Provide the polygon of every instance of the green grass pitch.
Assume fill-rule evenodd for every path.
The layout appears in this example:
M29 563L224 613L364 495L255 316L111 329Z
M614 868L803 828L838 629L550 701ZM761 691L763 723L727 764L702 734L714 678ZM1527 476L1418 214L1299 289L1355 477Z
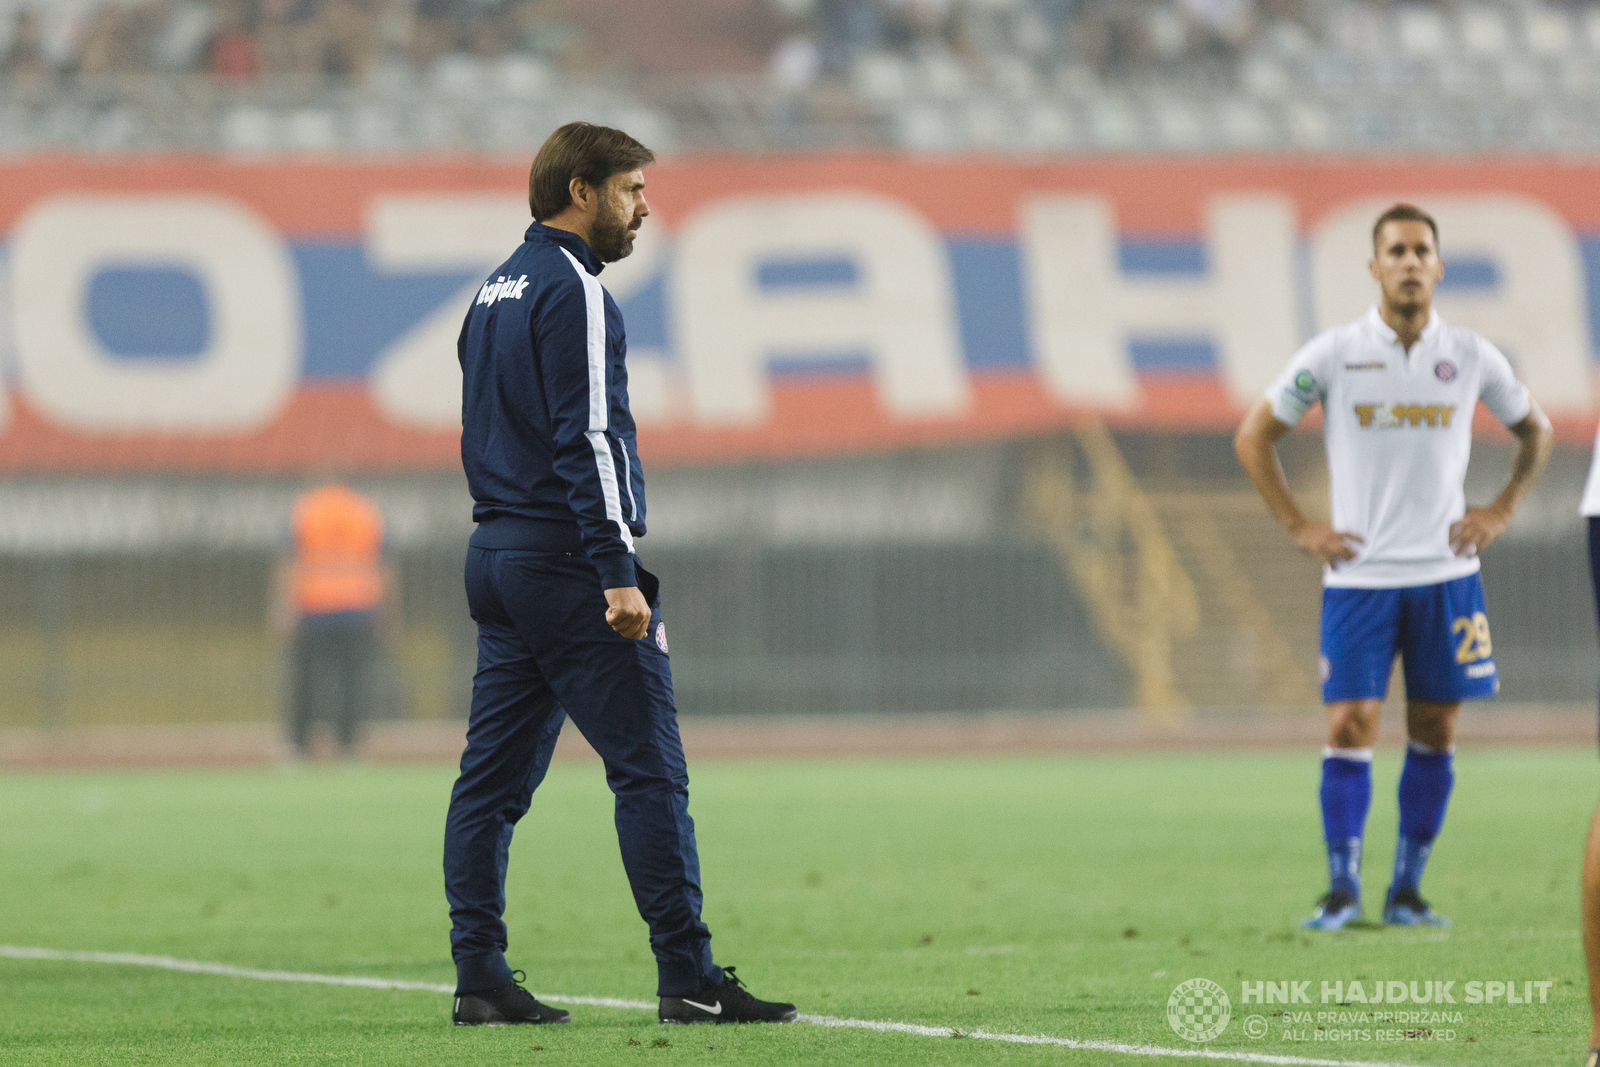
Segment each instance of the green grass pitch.
M719 961L737 964L757 995L794 1000L804 1013L1194 1049L1168 1027L1164 1008L1178 981L1208 977L1233 998L1233 1023L1206 1049L1414 1065L1579 1063L1588 1028L1577 910L1582 838L1598 791L1593 753L1500 749L1460 755L1456 795L1423 890L1456 926L1426 933L1371 928L1320 936L1297 930L1323 883L1313 753L704 762L691 768L710 923ZM439 849L452 768L428 766L233 772L23 773L0 777L0 944L169 955L252 967L450 983ZM452 1029L446 995L242 980L127 966L0 959L0 1064L960 1063L1105 1065L1168 1062L1109 1052L815 1026L660 1028L649 1011L575 1007L569 1027ZM618 857L601 767L593 761L556 764L517 835L509 878L511 958L538 992L650 1000L654 972ZM1240 999L1242 981L1320 981L1456 981L1555 981L1545 1005L1456 1005L1461 1022L1436 1028L1435 1040L1292 1041L1283 1031L1316 1029ZM1370 910L1385 888L1394 831L1398 752L1379 751L1365 888ZM1255 1012L1270 1020L1268 1036L1252 1041L1242 1025Z

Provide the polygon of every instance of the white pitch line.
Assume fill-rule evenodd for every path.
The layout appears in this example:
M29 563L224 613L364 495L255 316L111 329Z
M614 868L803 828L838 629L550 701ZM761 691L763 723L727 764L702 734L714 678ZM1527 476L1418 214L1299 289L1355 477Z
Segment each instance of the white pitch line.
M1133 1045L1116 1042L1071 1039L1041 1035L1013 1034L901 1023L851 1019L801 1014L798 1020L820 1026L867 1029L950 1039L959 1033L962 1038L999 1041L1020 1044L1047 1045L1075 1049L1112 1052L1136 1056L1211 1059L1295 1067L1413 1067L1415 1065L1367 1061L1329 1060L1263 1053L1235 1052L1201 1048L1174 1048L1150 1045Z
M1418 1067L1414 1065L1391 1062L1337 1060L1200 1048L1179 1048L1063 1038L1044 1035L1012 1034L925 1025L801 1014L798 1021L825 1027L861 1029L947 1039L956 1038L1040 1045L1150 1057L1205 1059L1293 1067ZM453 994L454 986L412 981L245 968L229 964L180 959L176 957L0 945L0 958L129 965L244 979ZM657 1003L614 998L534 993L538 999L554 1003L654 1011Z
M167 956L81 951L66 951L43 948L0 945L0 957L57 961L120 964L255 980L334 985L378 989L428 992L450 994L454 992L454 986L411 981L244 968L233 965L181 959ZM627 1009L655 1009L656 1003L612 998L572 996L537 993L539 999L560 1003Z

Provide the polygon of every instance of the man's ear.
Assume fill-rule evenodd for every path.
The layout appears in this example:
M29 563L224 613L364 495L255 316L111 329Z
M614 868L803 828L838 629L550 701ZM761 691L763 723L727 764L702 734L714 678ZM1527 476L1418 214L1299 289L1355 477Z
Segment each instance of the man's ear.
M589 203L589 199L593 194L593 189L583 176L574 176L569 183L569 195L571 203L583 210L587 210Z

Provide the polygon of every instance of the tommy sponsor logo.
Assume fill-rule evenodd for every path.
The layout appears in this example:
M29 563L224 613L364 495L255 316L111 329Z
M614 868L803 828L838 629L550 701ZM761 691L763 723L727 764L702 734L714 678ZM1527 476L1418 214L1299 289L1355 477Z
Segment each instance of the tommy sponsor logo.
M1403 403L1389 404L1359 403L1352 406L1362 428L1388 429L1423 426L1449 428L1457 405Z
M508 280L504 275L493 281L484 284L474 304L491 305L502 299L520 299L528 285L527 276L523 274L519 279Z
M1384 361L1367 361L1369 362L1347 363L1343 366L1349 371L1378 370L1385 370L1387 365Z

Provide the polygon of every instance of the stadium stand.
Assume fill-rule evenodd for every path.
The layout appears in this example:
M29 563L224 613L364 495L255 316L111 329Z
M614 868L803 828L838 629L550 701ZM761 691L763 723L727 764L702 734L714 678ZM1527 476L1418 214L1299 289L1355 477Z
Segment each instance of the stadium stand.
M92 170L150 158L173 169L156 186L181 192L219 157L266 175L334 161L343 189L400 160L436 167L419 188L471 197L485 180L525 219L518 189L530 152L558 122L578 117L619 125L686 161L853 147L875 162L949 153L1009 182L1034 161L1111 168L1043 182L1050 190L1159 185L1196 220L1215 206L1183 190L1189 161L1243 161L1238 185L1255 188L1250 156L1275 153L1308 170L1293 195L1310 204L1341 159L1460 154L1468 163L1536 156L1537 175L1439 176L1440 190L1570 186L1561 161L1600 152L1600 3L1390 3L1368 0L592 0L0 0L0 158L17 173L16 213L46 199L63 169L85 188L117 181ZM1154 317L1164 286L1213 285L1224 237L1181 219L1174 234L1123 219L1116 285L1143 286L1128 356L1146 407L1076 425L1033 382L1044 350L1024 219L973 228L954 178L924 204L936 260L950 270L961 380L1053 413L1049 426L1023 422L906 436L776 444L771 451L663 446L696 426L653 412L650 561L671 591L683 707L706 712L1141 708L1155 716L1198 708L1315 706L1316 569L1268 517L1238 469L1223 424L1189 418L1218 391L1213 326ZM268 575L300 467L359 442L357 469L393 529L404 597L391 713L420 720L461 715L474 652L459 579L467 510L451 438L381 406L390 367L411 351L447 353L456 323L429 324L492 264L476 246L399 247L377 213L346 205L343 215L291 212L263 237L293 264L291 309L305 332L283 413L238 437L174 444L49 409L50 390L18 373L12 310L18 223L0 239L0 403L0 580L0 726L274 719L282 685L280 652L266 628ZM1574 512L1589 440L1568 411L1568 433L1546 479L1484 564L1508 699L1587 702L1592 658L1586 600L1550 594L1584 563ZM209 321L195 262L122 263L114 247L81 281L83 308L113 367L199 353ZM686 295L673 287L679 248L607 274L627 307L636 396L681 403ZM1593 348L1596 239L1590 217L1573 208L1537 236L1573 280L1564 314ZM1526 299L1519 250L1490 246L1481 225L1457 272L1459 300ZM802 257L761 267L778 289L859 285L857 262ZM1316 434L1298 434L1286 462L1309 509L1325 507L1326 483ZM1282 263L1310 288L1309 232L1285 233ZM1492 494L1507 457L1487 440L1474 501ZM167 333L122 329L149 305ZM772 376L804 393L812 379L798 364ZM1319 313L1308 287L1293 318L1307 330ZM461 159L501 167L497 177L454 174ZM475 215L413 215L443 232ZM658 232L683 234L670 196ZM1535 336L1521 319L1504 319L1513 341ZM874 187L861 167L841 183Z
M1166 152L1426 149L1584 152L1600 145L1600 8L1592 3L1393 3L1359 0L1312 4L1294 0L704 0L668 5L629 0L147 0L126 2L4 0L0 5L0 150L163 147L360 152L447 148L523 151L555 122L578 113L609 119L664 147L775 149L851 145L931 150ZM596 30L620 24L631 28L621 48L600 49Z

